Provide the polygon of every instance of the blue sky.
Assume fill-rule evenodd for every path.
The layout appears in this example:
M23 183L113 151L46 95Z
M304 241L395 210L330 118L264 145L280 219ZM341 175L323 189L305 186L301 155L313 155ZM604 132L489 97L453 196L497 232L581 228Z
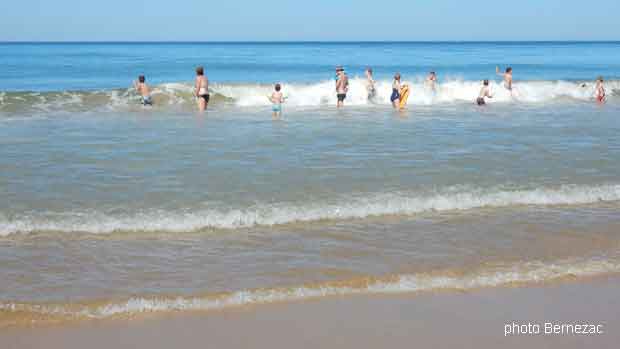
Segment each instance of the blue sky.
M20 1L4 0L0 14L0 41L7 41L207 41L240 41L321 40L330 41L353 40L620 40L620 0L579 1L575 0L522 0L518 1L442 0L415 1L411 0L372 1L368 0L321 0L299 1L267 0L258 1L248 0L152 0L148 1L108 0L98 1L80 0L40 0Z

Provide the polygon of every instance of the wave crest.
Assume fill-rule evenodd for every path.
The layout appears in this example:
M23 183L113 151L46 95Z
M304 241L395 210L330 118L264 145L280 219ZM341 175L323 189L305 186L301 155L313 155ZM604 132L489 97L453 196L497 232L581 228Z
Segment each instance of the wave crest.
M446 211L465 210L488 207L497 208L519 205L564 205L587 204L603 201L620 201L620 185L616 184L594 186L565 185L560 187L513 190L454 187L428 194L412 193L391 193L302 204L286 203L258 205L246 208L174 212L154 211L122 215L111 215L101 212L38 213L10 218L0 216L0 236L22 233L45 232L78 232L94 234L107 234L115 232L171 232L175 233L188 232L204 229L234 229L258 226L271 226L302 222L312 222L324 220L335 220L358 219L377 216L396 215L412 215L430 211Z
M59 111L74 112L95 110L128 111L141 109L140 98L133 89L110 89L112 90L89 91L21 92L0 92L0 112L16 113L28 111L41 112L52 112ZM527 103L543 103L565 99L576 101L587 101L593 99L595 84L588 82L548 81L520 81L515 83L512 95L497 82L491 82L491 89L494 96L490 103L520 102ZM405 82L411 86L410 105L436 105L458 103L472 103L478 95L481 85L479 81L448 80L438 85L435 91L426 86L422 80ZM271 84L211 84L210 89L213 104L247 107L257 107L271 105L268 97L274 91ZM295 83L283 84L283 91L287 99L286 106L291 107L317 107L336 104L333 80L313 83L303 84ZM166 83L152 87L155 109L186 108L193 108L195 104L192 85L185 83ZM377 96L369 102L364 79L352 78L346 104L359 106L370 105L390 105L391 81L378 81L376 85ZM620 90L620 81L607 81L606 86L610 96L618 95Z
M10 318L11 325L21 322L32 323L32 317L40 321L59 319L65 320L86 319L99 319L120 316L130 316L142 313L149 313L183 311L204 311L257 304L265 304L305 300L305 299L362 294L410 293L440 290L470 290L480 288L500 287L509 285L552 281L572 277L589 277L620 272L620 264L614 261L596 258L579 260L567 260L550 263L537 261L477 270L463 274L456 273L452 271L441 271L430 273L396 275L380 278L367 278L343 281L328 282L298 287L258 289L200 296L156 297L138 296L122 301L109 301L80 304L39 304L6 302L0 304L0 319L4 316ZM9 316L19 314L21 318L17 319Z

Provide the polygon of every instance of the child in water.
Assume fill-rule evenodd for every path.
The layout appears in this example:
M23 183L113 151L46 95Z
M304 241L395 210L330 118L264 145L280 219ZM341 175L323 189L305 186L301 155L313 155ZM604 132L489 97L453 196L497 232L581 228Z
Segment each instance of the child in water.
M282 112L282 103L284 103L285 97L284 97L282 92L281 91L281 86L279 83L275 85L275 90L272 94L270 98L272 105L273 117L276 118L280 116Z
M376 94L375 81L373 77L373 73L372 68L368 67L365 72L367 81L366 82L366 88L369 102L370 101L371 101L375 98Z
M425 81L425 86L427 86L431 91L436 92L436 88L437 78L436 72L432 71L428 74L428 75Z
M595 89L595 97L598 103L604 103L606 99L606 93L604 85L604 80L602 76L598 76Z
M481 106L486 105L486 101L485 98L492 98L492 95L490 94L489 81L484 79L483 84L483 85L480 91L479 96L476 101L477 105Z
M134 87L139 94L141 95L142 99L142 104L145 106L152 106L152 99L150 93L150 89L148 85L146 84L144 75L140 75L137 81L134 81Z

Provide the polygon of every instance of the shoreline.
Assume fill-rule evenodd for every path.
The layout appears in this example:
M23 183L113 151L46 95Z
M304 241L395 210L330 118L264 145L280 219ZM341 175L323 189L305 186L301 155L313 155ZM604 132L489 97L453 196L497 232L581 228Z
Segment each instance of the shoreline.
M415 343L427 346L453 347L468 346L515 348L527 345L569 348L593 347L610 349L620 338L620 301L616 298L620 291L620 276L614 275L550 284L536 284L523 287L506 287L479 289L464 292L440 291L409 294L386 294L339 296L265 305L254 305L204 312L173 313L155 316L146 315L123 319L94 320L85 322L35 327L5 328L0 334L0 345L5 348L117 348L143 347L158 348L207 346L222 348L252 347L257 348L313 347L340 348L410 346ZM565 334L561 335L539 334L504 336L505 326L513 323L522 325L547 323L559 324L592 324L602 326L603 333L594 335Z
M0 329L9 328L36 328L52 325L69 325L99 321L124 321L142 318L163 317L178 314L200 313L204 314L214 311L225 311L250 307L298 303L361 296L378 296L407 295L412 296L441 293L468 293L496 289L523 288L548 286L574 282L582 282L620 276L618 264L591 258L577 263L541 265L537 263L509 267L505 266L503 270L471 271L462 274L448 271L438 274L404 274L381 277L365 277L306 284L299 286L247 289L231 292L222 292L199 295L149 295L106 300L102 299L63 303L0 302Z

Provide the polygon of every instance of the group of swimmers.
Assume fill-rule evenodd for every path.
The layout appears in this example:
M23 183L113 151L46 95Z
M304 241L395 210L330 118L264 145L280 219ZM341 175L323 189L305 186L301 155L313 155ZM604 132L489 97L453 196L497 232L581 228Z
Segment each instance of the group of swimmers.
M194 89L194 95L197 99L199 112L206 111L210 99L208 78L204 73L204 68L201 66L196 68L196 75ZM336 69L335 85L338 109L343 107L349 88L349 79L342 66L337 66ZM392 85L392 93L390 97L390 101L395 109L402 109L405 103L401 103L401 97L406 104L406 98L405 91L409 91L407 84L401 84L401 77L400 73L395 73ZM144 75L140 75L134 83L134 87L140 95L142 99L142 104L150 107L153 103L151 96L151 92ZM281 116L282 111L282 105L286 99L283 94L282 89L282 85L278 83L275 85L273 94L268 97L272 104L273 117ZM366 87L369 102L374 100L377 94L376 83L373 77L373 70L367 67L365 71L366 81ZM509 66L503 73L498 66L495 73L503 78L503 87L511 93L513 90L513 69ZM475 103L480 106L485 105L488 98L493 98L489 85L489 80L484 80L478 96ZM603 77L599 76L596 81L594 97L600 104L606 101L606 94ZM430 72L425 80L425 85L433 91L436 91L437 75L435 72Z
M196 68L196 75L194 89L194 95L197 99L198 108L201 112L206 110L210 99L209 88L209 82L207 77L204 73L204 68L201 66ZM134 88L140 95L142 99L142 104L146 106L152 106L153 104L150 88L146 83L146 79L144 75L140 75L134 83Z
M344 101L346 98L348 90L349 81L344 69L342 66L336 66L336 85L337 105L338 109L344 106ZM394 108L400 109L404 106L400 103L404 88L409 88L405 85L401 85L401 78L400 73L396 73L392 85L392 93L390 100ZM365 69L366 83L366 88L369 102L370 101L374 100L376 96L376 83L373 77L373 69L369 67ZM436 80L436 76L434 72L431 72L427 80L433 83L433 90L434 88L434 83Z
M511 94L513 90L513 69L510 67L506 68L505 72L502 73L498 66L496 69L496 74L502 77L504 86ZM604 103L606 99L606 91L604 85L604 80L602 76L599 76L596 81L594 96L597 102ZM484 80L483 84L476 102L479 105L486 105L486 98L492 98L493 96L491 93L489 86L489 80ZM581 86L586 88L586 83Z

